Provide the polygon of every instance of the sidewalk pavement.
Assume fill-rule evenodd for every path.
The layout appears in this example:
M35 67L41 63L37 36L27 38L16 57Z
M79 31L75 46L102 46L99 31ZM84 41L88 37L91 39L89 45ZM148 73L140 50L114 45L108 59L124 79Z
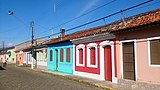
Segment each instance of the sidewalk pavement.
M123 82L116 84L109 81L102 81L94 79L82 77L75 75L63 73L54 71L50 71L42 69L37 69L39 68L33 69L32 69L29 67L26 69L33 70L39 72L51 75L56 76L67 79L79 82L80 83L82 83L94 86L108 90L160 90L160 86L158 85L151 84L145 83L141 84L143 83L135 82L134 83L128 82L123 83L125 82Z
M51 71L39 69L35 68L37 69L30 69L36 71L37 71L48 74L64 78L68 79L82 83L83 83L94 86L105 89L110 90L134 90L136 89L131 89L131 87L128 87L123 85L117 84L115 84L109 81L102 81L94 79L87 78L74 75L64 73L53 71Z
M109 81L102 81L94 79L87 78L74 75L63 73L54 71L50 71L42 69L37 68L35 69L31 69L30 67L26 66L18 66L20 67L24 67L29 70L33 70L34 71L43 73L51 75L56 76L63 78L68 79L82 83L83 83L94 86L108 90L160 90L160 85L153 84L147 83L136 82L132 81L131 83L131 81L123 82L123 80L118 82L121 82L117 84L116 84Z

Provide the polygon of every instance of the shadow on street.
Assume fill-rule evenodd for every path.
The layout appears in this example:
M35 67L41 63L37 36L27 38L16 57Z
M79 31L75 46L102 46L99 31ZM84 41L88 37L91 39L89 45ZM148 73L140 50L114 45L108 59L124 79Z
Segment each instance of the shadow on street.
M6 69L1 66L0 67L0 70L4 70Z

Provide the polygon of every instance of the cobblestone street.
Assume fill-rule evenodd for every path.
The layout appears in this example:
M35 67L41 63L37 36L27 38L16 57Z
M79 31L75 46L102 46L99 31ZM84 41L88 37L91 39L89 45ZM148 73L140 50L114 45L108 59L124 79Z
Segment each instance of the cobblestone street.
M63 78L50 75L38 72L36 72L26 69L27 68L18 67L14 65L6 65L8 66L4 68L5 70L0 69L0 90L102 90L102 89L92 86L76 82L77 81L74 81ZM0 65L1 66L2 66L1 62Z

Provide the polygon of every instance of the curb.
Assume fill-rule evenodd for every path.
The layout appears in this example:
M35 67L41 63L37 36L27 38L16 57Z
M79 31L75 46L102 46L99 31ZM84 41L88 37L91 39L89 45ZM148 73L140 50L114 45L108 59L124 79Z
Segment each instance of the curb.
M47 72L40 70L32 69L30 68L28 69L34 71L39 72L50 75L62 78L74 81L81 83L86 84L100 88L110 90L118 90L118 89L106 86L100 85L101 84L96 84L86 81L72 78L67 76L63 76L61 75L48 72Z

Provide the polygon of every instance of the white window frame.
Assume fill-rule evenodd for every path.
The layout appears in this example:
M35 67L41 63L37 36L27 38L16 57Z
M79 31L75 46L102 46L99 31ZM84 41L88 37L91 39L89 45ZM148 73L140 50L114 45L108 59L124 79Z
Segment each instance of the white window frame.
M98 68L98 58L97 45L96 43L89 43L87 46L87 67ZM91 60L90 59L90 48L91 48L94 47L95 49L95 60L96 64L94 65L90 64Z
M80 44L76 46L76 50L77 54L76 55L76 66L83 66L84 68L85 62L85 45L84 44ZM83 49L83 64L80 64L79 61L79 49Z
M155 40L160 39L160 36L158 37L147 38L148 42L148 63L149 67L160 67L160 65L157 65L151 64L151 58L150 45L150 40Z

